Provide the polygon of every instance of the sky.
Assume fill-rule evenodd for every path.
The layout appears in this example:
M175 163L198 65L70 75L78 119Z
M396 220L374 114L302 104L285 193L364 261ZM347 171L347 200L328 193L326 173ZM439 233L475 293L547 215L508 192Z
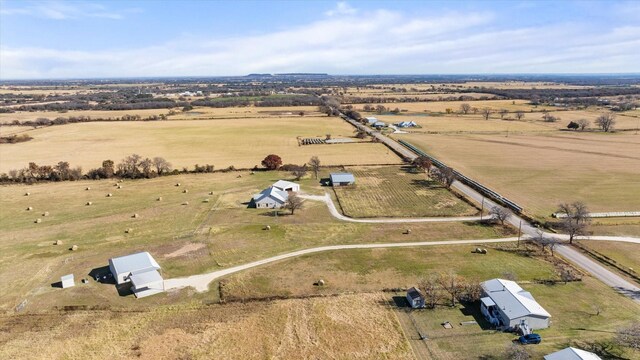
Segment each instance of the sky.
M93 1L34 1L0 0L0 80L123 77L246 75L250 73L313 72L335 74L460 74L541 73L640 73L640 1L337 1L139 1L131 0Z

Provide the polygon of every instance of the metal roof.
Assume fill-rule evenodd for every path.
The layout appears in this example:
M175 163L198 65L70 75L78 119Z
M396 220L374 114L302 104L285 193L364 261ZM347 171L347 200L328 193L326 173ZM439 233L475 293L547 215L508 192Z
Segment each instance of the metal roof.
M133 273L130 277L131 282L135 288L142 288L146 287L151 284L157 283L163 281L163 279L157 270L151 270L149 271Z
M279 180L273 184L272 187L279 189L283 189L299 187L300 185L296 183L284 180Z
M265 189L260 193L253 196L254 202L258 202L268 197L280 203L285 203L288 198L288 193L284 191L279 190L273 187L268 187L270 188Z
M550 354L543 357L546 360L601 360L601 358L595 354L590 352L575 348L569 347L564 349Z
M67 274L69 275L65 275L61 277L61 281L63 282L69 280L73 281L74 279L74 275L72 274Z
M422 294L418 288L414 287L412 287L407 291L407 295L412 299L418 299L423 297Z
M552 317L540 304L538 304L530 293L522 289L516 282L502 279L493 279L483 282L481 285L487 295L506 315L511 320L520 318L524 316L533 315L544 317Z
M353 174L349 173L332 173L330 174L331 182L334 183L353 183L355 182L355 178Z
M128 273L141 272L161 269L158 264L148 252L142 252L114 258L109 260L112 265L116 273L115 276L119 274Z
M489 297L483 297L482 299L481 297L481 302L487 307L494 306L496 305L494 301Z

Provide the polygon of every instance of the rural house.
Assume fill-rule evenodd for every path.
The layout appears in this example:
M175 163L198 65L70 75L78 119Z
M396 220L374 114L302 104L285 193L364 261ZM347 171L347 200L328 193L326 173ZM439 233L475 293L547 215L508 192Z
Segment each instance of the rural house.
M419 289L415 287L411 287L407 292L406 298L411 308L421 308L425 307L425 299L423 295Z
M160 267L158 264L148 252L142 252L133 254L109 259L109 267L118 285L130 282L132 283L132 291L137 298L140 298L156 294L164 291L164 283L163 279L159 273Z
M583 350L571 347L569 347L562 350L544 356L544 360L602 360L599 356L593 353Z
M353 174L349 173L330 173L330 178L332 186L346 186L355 184L355 178Z
M300 190L300 185L296 183L288 181L282 180L278 180L277 182L272 185L272 187L278 190L288 192L299 192Z
M372 125L376 123L377 121L378 123L378 119L374 117L365 117L365 121L366 120L368 125Z
M402 128L415 127L419 126L413 121L403 121L395 124L396 126Z
M549 327L549 322L551 315L539 304L535 300L531 294L520 287L516 282L502 279L493 279L483 282L481 285L483 292L481 300L481 311L490 323L499 328L509 329L518 328L527 333L536 329L543 329Z
M252 205L258 208L269 208L271 209L280 208L284 205L288 198L288 192L277 189L274 187L269 187L258 194L254 195L252 199Z

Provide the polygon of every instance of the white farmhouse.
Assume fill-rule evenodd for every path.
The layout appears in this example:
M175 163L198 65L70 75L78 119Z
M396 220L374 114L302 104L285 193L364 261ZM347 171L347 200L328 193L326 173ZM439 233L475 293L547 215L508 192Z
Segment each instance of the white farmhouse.
M274 209L281 208L286 202L289 196L287 192L277 189L274 187L269 187L258 194L254 195L252 199L253 205L257 208L265 208Z
M483 282L481 285L483 292L481 300L481 311L488 321L498 328L514 328L518 327L526 332L531 330L542 329L549 327L551 315L539 304L535 300L531 294L520 287L516 282L502 279L494 279Z

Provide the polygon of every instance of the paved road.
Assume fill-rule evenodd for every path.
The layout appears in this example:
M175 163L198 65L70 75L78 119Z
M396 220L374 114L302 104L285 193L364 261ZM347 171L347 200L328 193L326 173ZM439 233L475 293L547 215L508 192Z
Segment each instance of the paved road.
M341 213L337 209L329 194L325 193L324 196L300 194L300 197L305 199L324 202L327 206L331 215L336 218L343 221L361 223L410 223L433 222L447 222L470 221L479 221L483 218L479 216L461 217L438 217L416 218L370 218L356 219L345 216ZM491 216L485 216L484 219L489 219Z

